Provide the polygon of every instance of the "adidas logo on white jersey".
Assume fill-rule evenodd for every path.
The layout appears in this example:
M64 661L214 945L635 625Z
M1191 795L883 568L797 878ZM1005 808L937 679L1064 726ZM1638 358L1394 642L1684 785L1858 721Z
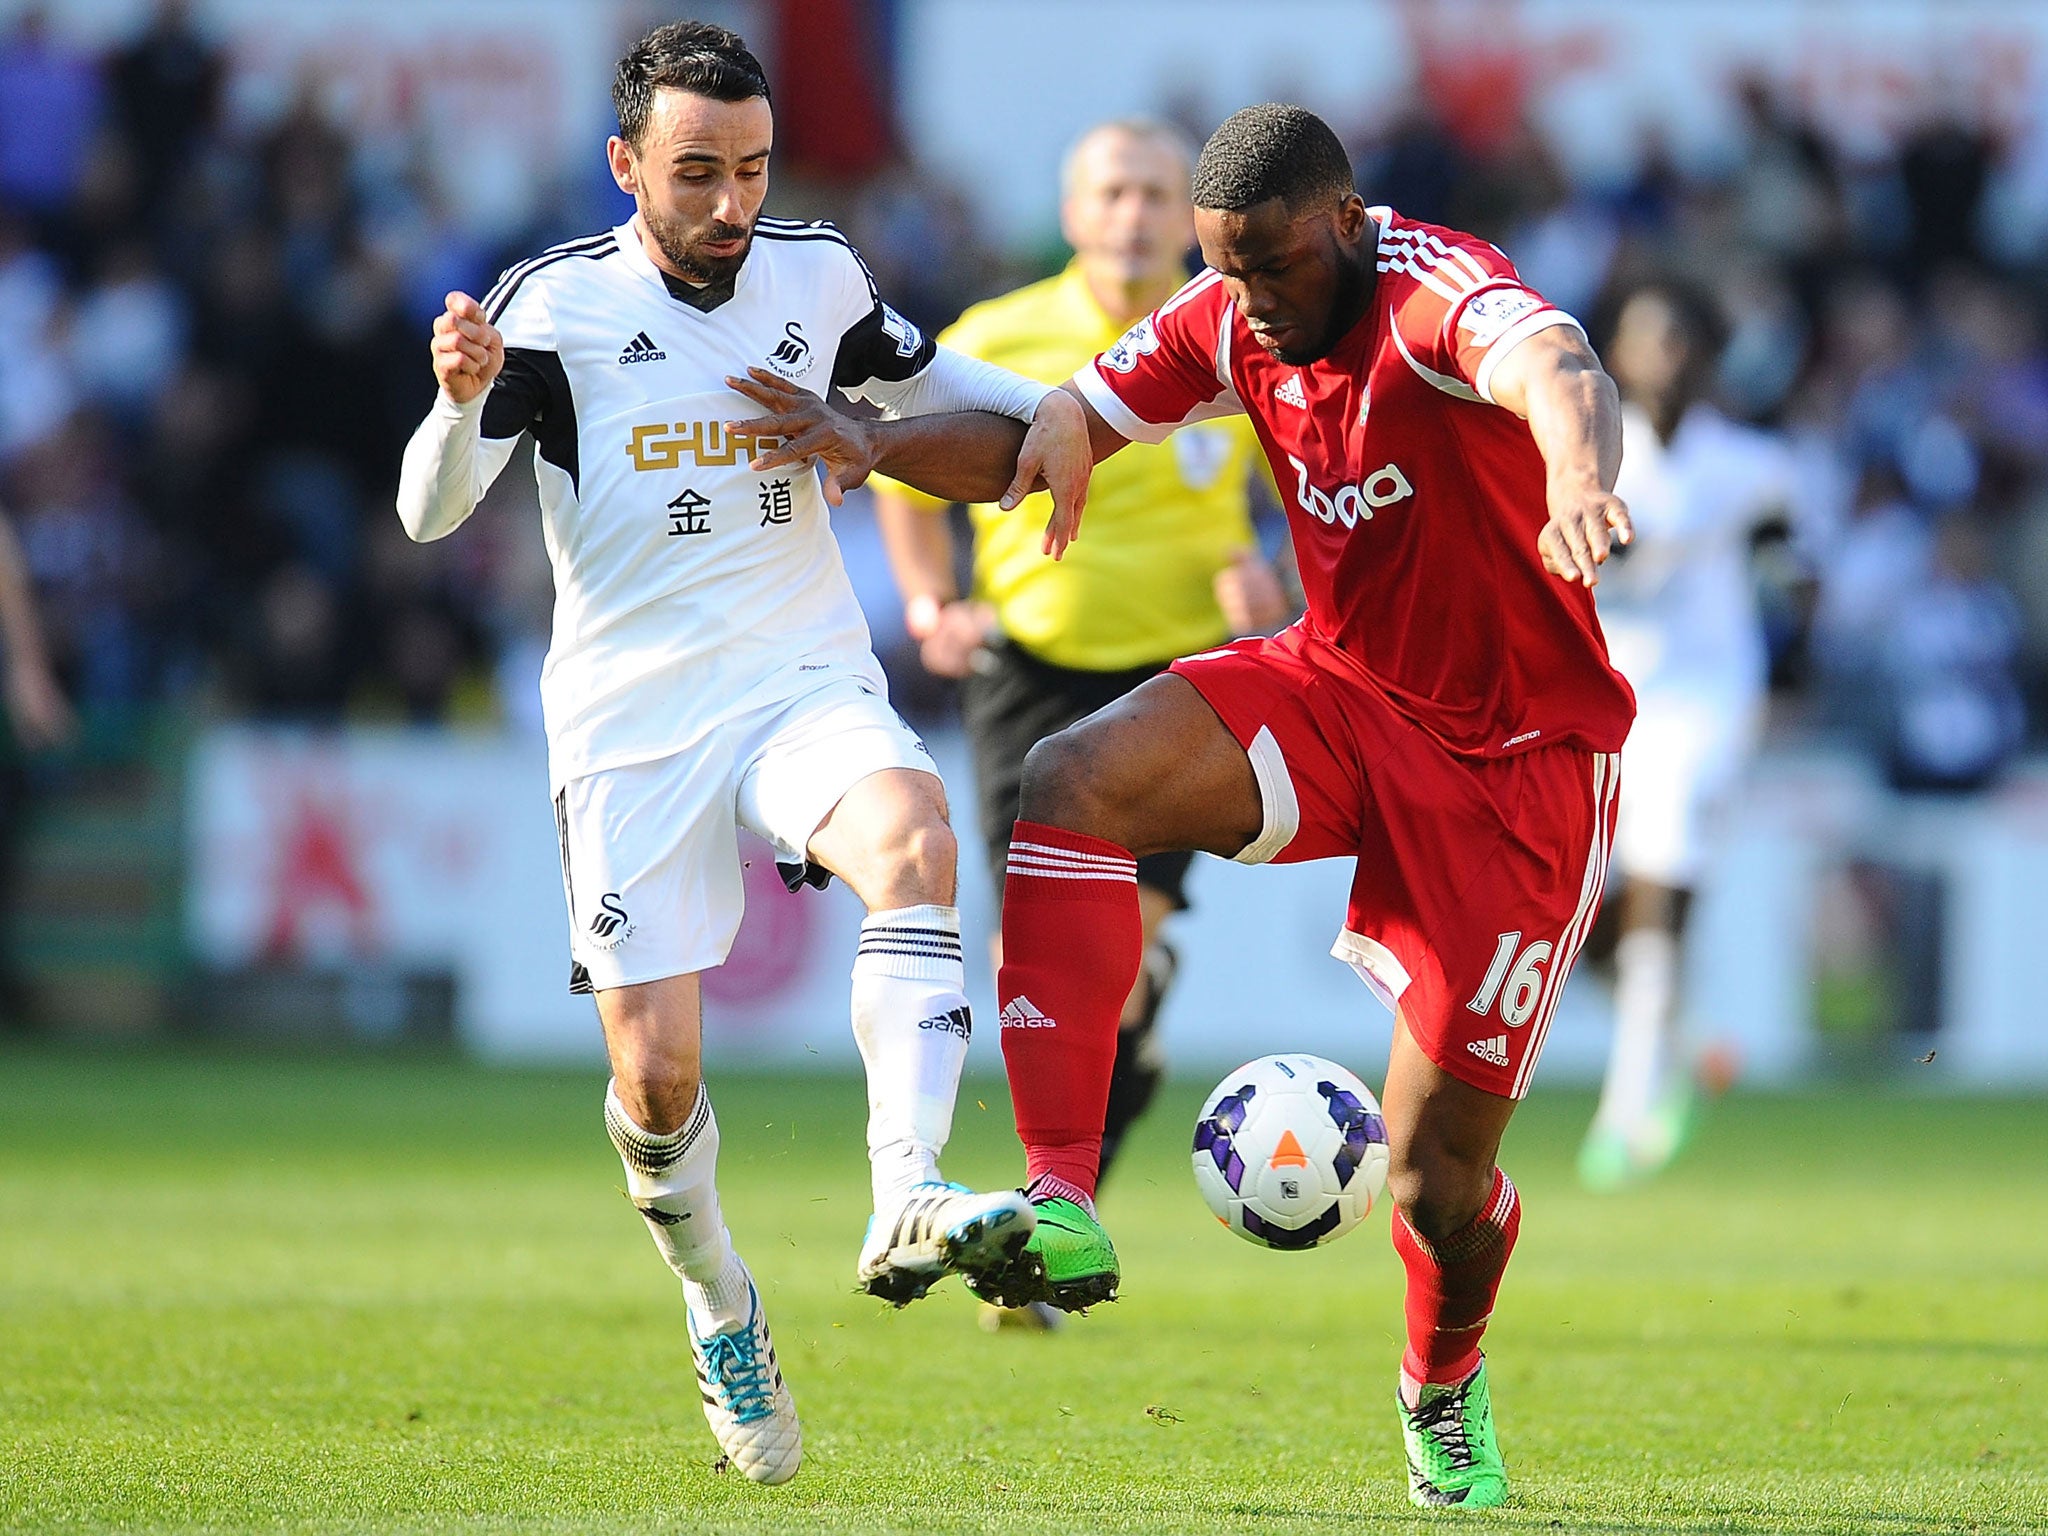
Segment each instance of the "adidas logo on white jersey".
M1298 408L1305 409L1307 403L1299 375L1295 374L1288 377L1274 392L1273 398L1277 401Z
M1467 1047L1468 1051L1477 1057L1494 1065L1504 1067L1508 1065L1507 1048L1507 1035L1501 1034L1485 1040L1470 1042Z
M1035 1029L1055 1027L1055 1021L1041 1012L1026 996L1020 995L1003 1008L999 1016L1001 1028L1016 1028Z
M647 333L643 329L621 351L618 360L620 364L627 364L665 360L668 355L653 343Z

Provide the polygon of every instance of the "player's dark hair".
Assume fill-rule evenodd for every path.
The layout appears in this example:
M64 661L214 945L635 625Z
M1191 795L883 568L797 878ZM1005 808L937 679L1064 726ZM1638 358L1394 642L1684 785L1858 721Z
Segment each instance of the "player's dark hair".
M1291 212L1321 198L1340 199L1355 190L1350 160L1336 134L1320 117L1298 106L1270 102L1237 110L1216 129L1200 152L1192 177L1192 200L1195 208L1239 212L1278 198Z
M1649 297L1666 306L1691 345L1694 368L1711 368L1727 344L1730 326L1720 303L1708 289L1690 279L1663 274L1637 284L1628 290L1614 312L1618 320L1621 309L1638 297Z
M676 89L723 102L770 99L770 87L763 68L736 33L709 22L683 21L661 25L635 44L618 63L611 92L620 127L620 136L637 148L651 112L654 94L660 88Z

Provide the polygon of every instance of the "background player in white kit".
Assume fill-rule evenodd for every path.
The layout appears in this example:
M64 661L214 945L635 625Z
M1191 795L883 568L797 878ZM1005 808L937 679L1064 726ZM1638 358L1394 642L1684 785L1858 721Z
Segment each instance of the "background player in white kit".
M1754 537L1765 524L1790 515L1792 468L1788 449L1764 432L1731 421L1707 401L1721 350L1722 323L1711 298L1682 283L1660 282L1640 287L1625 301L1605 357L1622 394L1625 452L1616 491L1631 507L1637 536L1609 564L1595 593L1611 659L1635 689L1638 713L1625 747L1613 865L1619 877L1614 1037L1600 1104L1580 1155L1581 1178L1593 1188L1612 1188L1651 1176L1677 1155L1690 1125L1696 1097L1694 1070L1681 1034L1681 956L1687 918L1716 812L1736 787L1758 741L1766 699L1768 663L1750 565Z
M614 1074L604 1111L634 1202L682 1286L705 1412L723 1448L749 1478L778 1483L798 1470L801 1436L753 1281L732 1247L714 1186L717 1128L700 1074L700 973L723 962L742 916L739 825L768 839L794 881L838 873L869 907L852 976L852 1024L868 1074L875 1215L858 1263L865 1288L900 1305L948 1271L1022 1248L1032 1212L1017 1191L978 1196L938 1179L970 1026L954 897L955 850L942 787L923 745L893 710L828 523L839 488L804 462L760 473L752 465L779 442L746 430L757 409L726 383L754 366L823 391L835 385L900 415L980 410L949 424L1016 445L1036 413L1053 450L1046 473L1062 504L1078 504L1088 473L1080 411L1056 391L938 348L883 304L859 256L831 227L761 218L773 125L765 76L736 35L700 22L657 28L621 60L613 90L621 131L607 145L612 172L638 211L620 228L558 247L507 272L482 303L451 293L431 346L441 396L405 452L399 511L414 538L439 538L461 524L529 429L557 595L553 641L541 682L571 930L574 987L594 991ZM910 434L889 470L939 496L993 500L1007 487L968 480Z

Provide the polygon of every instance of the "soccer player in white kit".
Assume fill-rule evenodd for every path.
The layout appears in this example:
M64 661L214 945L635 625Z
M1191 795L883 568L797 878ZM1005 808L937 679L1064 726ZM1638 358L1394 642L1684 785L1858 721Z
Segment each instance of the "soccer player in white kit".
M1020 1251L1033 1225L1020 1192L979 1195L941 1181L938 1165L970 1032L955 895L955 850L942 786L924 746L893 709L828 522L840 488L806 461L755 469L782 441L748 427L760 411L728 383L753 367L824 393L834 385L900 416L969 411L965 426L1016 444L1038 416L1033 456L1059 501L1076 506L1086 483L1085 428L1059 392L934 346L884 304L853 247L831 226L762 218L773 124L765 75L736 35L702 23L657 28L621 60L613 90L621 130L607 144L612 174L638 207L630 222L513 266L482 301L451 293L431 344L440 397L405 451L398 510L414 539L439 539L461 524L529 430L556 593L553 643L540 679L571 934L572 988L594 992L613 1071L604 1110L632 1199L681 1286L705 1412L723 1449L750 1479L780 1483L798 1470L801 1434L753 1280L734 1250L714 1187L718 1131L700 1071L700 974L724 961L742 916L739 826L769 840L792 883L840 875L869 908L852 973L851 1020L868 1075L874 1212L857 1271L867 1290L902 1305L946 1273ZM976 501L1028 489L973 483L906 433L890 471L938 495Z
M1653 1175L1678 1154L1695 1106L1694 1074L1680 1031L1680 961L1687 918L1716 813L1736 787L1758 741L1766 699L1767 658L1750 569L1752 542L1761 526L1790 514L1792 473L1789 451L1773 436L1729 420L1706 399L1719 357L1721 322L1710 298L1682 284L1659 282L1639 288L1624 302L1606 360L1623 398L1624 456L1615 492L1632 508L1636 538L1610 561L1595 595L1611 658L1637 693L1637 717L1624 749L1620 805L1612 861L1619 878L1614 1037L1600 1105L1581 1152L1580 1175L1593 1188L1615 1188Z

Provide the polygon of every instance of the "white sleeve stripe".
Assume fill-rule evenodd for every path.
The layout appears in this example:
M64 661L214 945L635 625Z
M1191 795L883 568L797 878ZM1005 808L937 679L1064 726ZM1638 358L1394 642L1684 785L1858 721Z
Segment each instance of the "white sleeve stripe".
M1489 346L1475 371L1475 386L1479 395L1489 403L1497 404L1491 390L1492 377L1497 367L1521 341L1543 330L1559 326L1567 326L1584 334L1584 327L1575 317L1560 309L1546 305L1513 324Z
M1389 261L1384 260L1378 263L1378 270L1383 272L1404 273L1413 277L1425 287L1452 305L1457 304L1466 296L1461 288L1454 288L1439 280L1436 274L1417 265L1410 259L1404 257Z
M1381 247L1380 260L1383 269L1390 266L1420 274L1426 269L1463 288L1515 280L1488 273L1464 248L1452 248L1436 237L1397 231L1391 233Z
M1159 425L1144 421L1120 398L1101 376L1092 361L1073 375L1073 380L1083 396L1109 426L1130 441L1156 444L1164 441L1179 423Z
M1489 274L1474 261L1469 253L1461 248L1451 253L1453 257L1469 271L1477 283L1484 285L1489 281Z
M1460 380L1427 367L1413 355L1400 331L1397 317L1389 311L1389 328L1397 349L1410 368L1420 377L1437 389L1458 398L1476 401L1484 398Z
M614 240L615 231L607 230L602 233L563 243L548 249L536 256L515 264L506 270L485 294L480 306L488 313L508 285L516 287L528 273L558 257L601 250L606 243Z
M1195 277L1160 307L1157 314L1162 317L1172 312L1198 295L1209 286L1220 280L1220 275L1214 269L1206 269Z

